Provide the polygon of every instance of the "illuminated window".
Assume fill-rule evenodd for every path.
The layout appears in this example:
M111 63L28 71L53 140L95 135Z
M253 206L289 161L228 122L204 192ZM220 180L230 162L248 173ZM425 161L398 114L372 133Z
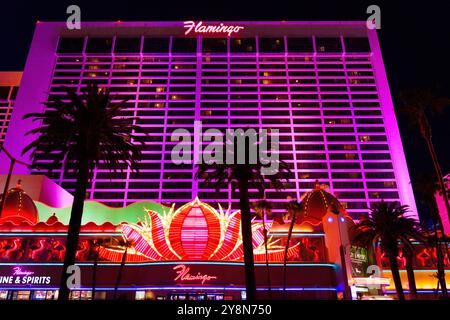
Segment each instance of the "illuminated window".
M145 291L136 291L135 296L135 300L145 300Z
M7 300L8 298L8 290L0 290L0 300Z
M369 136L360 136L359 138L360 142L366 142L371 140Z

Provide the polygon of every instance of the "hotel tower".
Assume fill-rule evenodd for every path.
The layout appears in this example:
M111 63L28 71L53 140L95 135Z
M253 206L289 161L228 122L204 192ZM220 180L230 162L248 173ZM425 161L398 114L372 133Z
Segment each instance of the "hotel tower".
M238 200L229 189L222 189L220 194L195 178L195 167L191 164L175 165L171 159L171 151L176 142L171 141L172 131L181 128L194 132L194 121L201 121L203 130L233 128L278 129L280 158L289 164L292 174L284 191L266 190L266 197L274 202L274 210L284 210L283 204L288 196L299 199L318 180L340 199L349 214L355 218L369 209L372 203L383 199L409 205L417 215L409 176L376 32L367 28L365 22L118 22L84 22L80 30L68 30L65 23L38 22L4 145L8 151L28 164L31 160L20 156L23 147L36 137L23 135L34 126L30 121L21 119L25 113L45 111L44 103L50 96L63 97L62 86L71 87L80 92L90 82L109 88L116 101L127 100L123 116L137 117L136 123L147 135L139 174L129 171L110 174L106 165L96 168L89 190L88 198L115 207L124 207L137 201L149 200L168 205L174 203L178 206L198 197L208 203L238 209ZM45 174L69 192L74 190L75 176L58 168L50 171L52 155L40 153L31 169L16 165L15 173ZM9 161L1 160L1 168L5 174ZM256 191L250 194L256 199Z

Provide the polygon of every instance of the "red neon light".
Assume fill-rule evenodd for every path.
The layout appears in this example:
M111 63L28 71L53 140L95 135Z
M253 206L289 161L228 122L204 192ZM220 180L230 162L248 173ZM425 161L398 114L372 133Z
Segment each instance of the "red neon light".
M150 261L173 260L202 260L229 261L242 260L243 252L241 233L241 212L230 213L229 211L224 212L221 207L219 212L210 206L197 199L181 207L176 212L173 208L168 212L162 215L147 209L148 217L141 223L132 225L128 224L122 224L122 232L124 236L132 245L137 256L132 258L140 260L143 256ZM253 223L253 244L255 259L260 261L265 254L264 248L263 223ZM284 251L280 246L269 242L269 259L274 262L283 260ZM101 257L113 261L119 259L119 252L105 248L99 251ZM288 251L288 258L298 254L298 246L293 246ZM265 228L269 229L272 224L268 223Z

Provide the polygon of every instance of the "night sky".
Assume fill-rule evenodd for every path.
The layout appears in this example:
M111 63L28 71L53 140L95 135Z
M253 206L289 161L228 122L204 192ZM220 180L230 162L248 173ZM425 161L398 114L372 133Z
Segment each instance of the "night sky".
M398 93L404 89L422 87L438 88L440 94L450 98L450 70L449 66L450 50L450 1L441 0L413 1L356 1L352 0L330 1L313 0L309 1L298 0L289 2L278 0L268 2L258 1L257 2L226 0L192 1L157 1L153 0L141 1L92 1L13 1L0 3L0 33L1 37L0 56L0 70L22 70L25 64L27 54L37 20L46 21L63 21L67 20L66 7L74 3L81 7L82 21L118 21L181 20L303 20L367 20L366 8L373 3L381 7L381 28L379 34L382 51L394 102L398 101ZM432 164L425 145L417 131L409 127L403 117L399 117L400 129L412 180L420 173L433 172ZM432 120L436 150L444 173L450 172L450 153L448 145L450 113L448 109L444 114ZM426 212L418 203L421 213L425 218Z

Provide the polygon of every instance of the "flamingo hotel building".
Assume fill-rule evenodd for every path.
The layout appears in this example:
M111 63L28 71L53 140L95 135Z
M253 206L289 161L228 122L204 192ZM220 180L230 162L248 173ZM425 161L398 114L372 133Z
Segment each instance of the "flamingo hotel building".
M72 299L91 299L94 286L97 299L111 299L122 259L125 265L117 295L129 299L245 299L238 196L229 187L217 191L196 176L194 164L174 164L170 154L176 143L171 138L173 131L182 128L194 134L194 123L201 121L202 130L251 128L279 132L279 158L289 165L291 175L284 191L266 190L265 197L272 202L274 212L284 212L288 196L305 202L305 218L295 226L293 240L288 244L287 295L294 299L351 299L362 293L376 295L388 293L394 288L382 254L369 255L366 249L352 245L351 225L377 201L398 201L411 207L412 215L418 215L376 31L368 29L365 22L212 22L195 21L165 22L119 22L83 22L80 30L68 30L65 23L38 21L13 109L2 122L2 142L9 155L22 161L12 164L5 151L0 154L1 186L7 185L7 192L0 217L0 299L53 299L57 294L70 209L76 178L70 168L54 167L52 154L38 153L35 159L20 155L23 147L36 138L25 133L39 124L22 119L28 112L43 112L49 96L65 99L63 87L70 87L81 93L90 82L108 88L117 102L126 100L123 117L135 117L145 139L139 173L126 169L122 172L110 173L106 164L100 164L94 171L88 190L77 258L82 271L82 287L72 292ZM256 219L253 223L253 241L259 297L282 297L282 263L288 227L269 219L265 225ZM433 252L418 246L417 264L433 273ZM266 283L263 228L269 231L269 256L272 280ZM379 264L384 274L370 279L366 272L368 264ZM421 291L431 290L430 280L424 275ZM125 237L131 245L125 252L120 240ZM250 189L252 201L258 200L256 190ZM10 88L6 101L13 96Z

